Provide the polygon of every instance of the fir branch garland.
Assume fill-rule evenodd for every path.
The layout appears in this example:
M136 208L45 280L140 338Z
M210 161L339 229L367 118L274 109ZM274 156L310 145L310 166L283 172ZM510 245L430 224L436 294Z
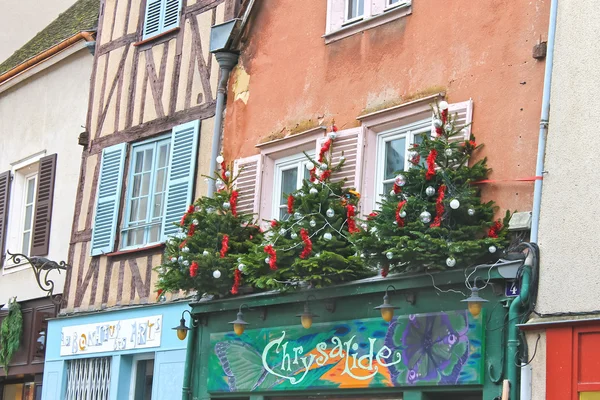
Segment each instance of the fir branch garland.
M9 364L13 356L17 351L20 345L23 326L22 314L20 305L15 300L10 304L8 314L4 319L0 328L0 364L4 369L5 374L8 376Z

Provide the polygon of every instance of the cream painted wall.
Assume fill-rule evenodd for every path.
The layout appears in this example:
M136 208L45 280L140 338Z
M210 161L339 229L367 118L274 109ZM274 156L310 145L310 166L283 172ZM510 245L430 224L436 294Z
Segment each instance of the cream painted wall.
M4 61L45 27L73 4L76 0L0 0L0 28L0 62Z
M551 103L550 125L547 143L545 167L547 173L544 177L539 234L539 243L541 251L541 267L538 306L538 310L543 313L600 310L600 280L598 276L598 262L600 254L598 227L600 223L599 202L600 188L597 184L596 173L600 160L600 136L596 129L600 102L597 91L600 80L600 42L594 39L600 36L600 24L597 20L598 0L581 0L576 2L564 1L559 3Z
M16 85L0 93L0 172L11 169L12 163L44 151L46 155L58 153L51 231L49 259L56 261L67 260L82 149L77 143L78 134L83 131L86 119L90 76L92 68L93 58L88 49L83 49ZM5 304L8 298L17 295L19 301L40 297L46 295L35 285L33 272L28 268L16 272L3 270L0 274L0 304ZM49 275L57 284L55 293L61 293L66 273Z

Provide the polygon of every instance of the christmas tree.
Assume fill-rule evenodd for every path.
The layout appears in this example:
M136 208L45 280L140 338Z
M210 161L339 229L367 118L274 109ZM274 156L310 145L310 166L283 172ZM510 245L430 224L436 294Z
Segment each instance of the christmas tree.
M252 245L261 242L262 236L259 227L254 224L253 215L237 212L238 193L235 189L236 175L234 178L220 155L217 161L221 164L220 177L214 178L217 190L213 198L203 197L192 204L183 216L179 225L179 232L173 237L167 240L163 264L156 268L159 275L157 286L158 297L165 291L196 291L199 295L208 294L217 295L238 294L242 280L242 276L238 259L247 252Z
M358 230L355 219L359 195L356 191L344 188L344 181L332 182L330 177L341 169L344 162L343 157L338 165L332 165L331 153L337 130L334 126L322 146L317 159L308 158L307 168L310 172L310 179L304 180L301 188L288 194L287 215L279 220L271 220L271 227L265 234L265 240L261 245L253 247L248 255L242 258L243 267L247 280L258 288L283 289L305 285L312 287L320 287L357 279L370 275L372 271L366 268L361 258L357 256L352 237Z
M366 223L367 230L358 233L355 241L357 248L370 265L379 267L383 276L387 275L388 271L401 272L425 269L444 269L459 266L466 267L475 262L484 262L498 257L499 251L507 246L507 231L502 223L494 218L495 206L493 202L481 202L479 181L485 180L490 171L484 158L469 166L472 154L482 146L476 144L474 135L465 138L464 126L457 126L457 116L448 114L448 104L443 101L432 107L434 115L433 123L435 130L435 137L423 137L422 143L413 145L410 157L411 167L406 171L398 171L391 191L384 194L378 211L368 216Z

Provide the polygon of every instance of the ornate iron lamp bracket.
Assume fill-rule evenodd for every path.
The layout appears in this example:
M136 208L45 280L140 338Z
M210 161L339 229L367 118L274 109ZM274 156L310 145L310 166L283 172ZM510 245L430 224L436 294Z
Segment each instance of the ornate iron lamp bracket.
M53 303L58 304L62 301L62 296L53 294L55 284L52 280L48 279L48 275L52 270L57 270L60 275L60 270L67 270L70 266L63 261L58 263L43 257L36 257L38 256L29 257L20 253L11 253L7 250L8 260L12 260L15 266L21 266L27 264L31 265L36 279L36 281L41 290L45 291L51 299Z

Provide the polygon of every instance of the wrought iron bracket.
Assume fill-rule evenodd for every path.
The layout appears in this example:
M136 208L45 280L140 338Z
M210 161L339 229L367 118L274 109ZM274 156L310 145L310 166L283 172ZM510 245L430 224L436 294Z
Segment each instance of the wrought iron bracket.
M67 270L70 266L63 261L56 262L43 257L36 257L38 256L29 257L20 253L11 253L7 250L8 257L16 266L20 266L28 264L31 265L33 271L36 279L36 282L41 290L46 292L51 299L53 303L58 304L62 301L62 296L53 294L55 285L52 280L48 279L48 274L52 271L56 269L60 275L61 270Z

